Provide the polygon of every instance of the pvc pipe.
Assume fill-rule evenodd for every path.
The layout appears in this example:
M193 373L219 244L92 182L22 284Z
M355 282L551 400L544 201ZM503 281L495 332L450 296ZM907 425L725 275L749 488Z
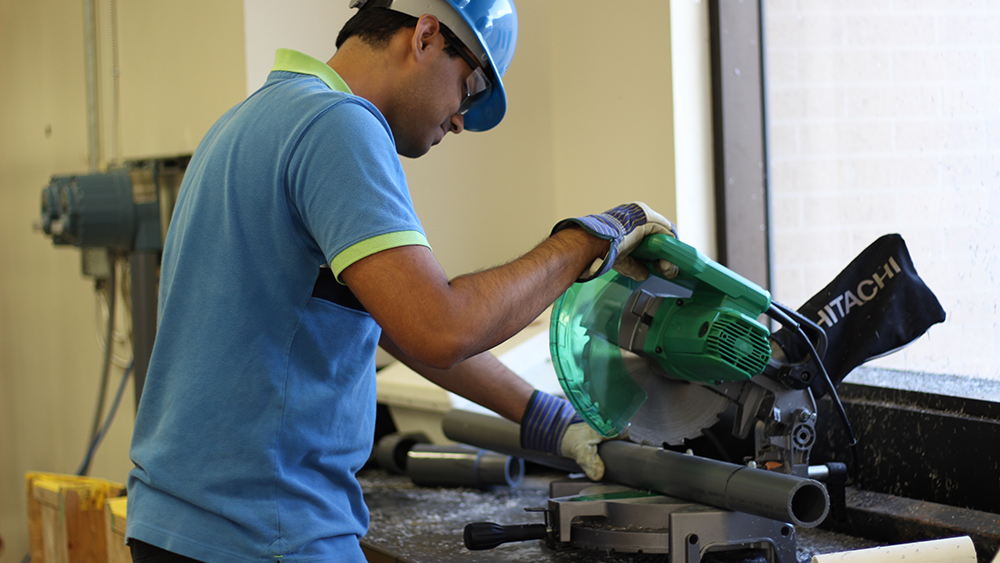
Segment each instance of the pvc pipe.
M442 427L444 435L450 440L513 456L517 458L573 473L583 472L582 468L571 459L522 448L520 444L520 425L500 417L456 409L452 409L443 416Z
M822 484L814 480L674 452L618 440L609 440L598 445L598 452L605 465L605 479L618 483L712 506L761 516L805 527L814 527L821 523L829 511L829 495ZM444 416L443 429L448 439L520 457L525 450L519 445L519 426L509 421L482 414L453 410Z
M374 449L374 457L379 466L392 473L399 474L406 474L407 458L408 453L415 444L430 443L430 439L425 434L418 432L412 433L392 433L381 438Z
M456 486L483 487L496 485L517 486L522 480L524 473L524 464L523 460L461 445L414 444L407 454L406 472L414 483L421 486Z
M599 445L598 451L606 466L605 478L615 482L713 506L757 515L805 527L814 527L821 523L829 512L829 497L825 487L816 481L782 473L750 468L744 466L612 439Z
M977 563L977 557L973 542L969 536L956 537L906 544L880 547L844 552L816 555L812 559L812 563L886 563L895 562L916 563Z

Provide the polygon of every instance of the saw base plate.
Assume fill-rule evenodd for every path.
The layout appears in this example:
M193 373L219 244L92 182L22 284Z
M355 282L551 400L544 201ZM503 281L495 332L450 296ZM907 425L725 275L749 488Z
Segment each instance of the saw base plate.
M618 553L668 554L670 563L700 563L707 553L742 550L762 552L770 563L796 563L796 537L793 525L770 519L708 506L658 494L641 491L624 486L576 480L559 480L551 483L547 515L552 532L550 538L556 547L570 547Z

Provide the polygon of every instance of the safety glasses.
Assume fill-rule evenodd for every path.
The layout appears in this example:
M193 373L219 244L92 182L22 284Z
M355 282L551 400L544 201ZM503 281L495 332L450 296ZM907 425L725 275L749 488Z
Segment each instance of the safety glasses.
M486 98L486 93L490 90L491 84L482 67L474 58L470 56L466 47L450 30L442 26L441 32L452 48L473 70L466 82L466 94L456 113L463 116L480 101Z

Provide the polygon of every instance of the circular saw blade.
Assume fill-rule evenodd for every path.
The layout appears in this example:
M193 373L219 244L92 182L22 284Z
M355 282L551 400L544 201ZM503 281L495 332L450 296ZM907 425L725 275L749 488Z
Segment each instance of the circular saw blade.
M696 438L702 434L702 430L718 422L718 417L731 403L730 399L703 384L673 379L666 376L647 359L626 350L621 350L621 354L630 375L648 393L648 398L630 420L627 436L630 441L643 444L661 446L665 443L674 446L683 444L684 440Z

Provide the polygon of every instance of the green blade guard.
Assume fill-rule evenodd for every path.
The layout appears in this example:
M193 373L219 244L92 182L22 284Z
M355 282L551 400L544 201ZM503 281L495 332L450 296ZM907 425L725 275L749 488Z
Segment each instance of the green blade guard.
M622 307L640 283L612 271L589 282L574 284L555 302L550 327L550 350L558 379L569 400L581 416L602 436L613 437L622 432L631 418L646 399L647 393L629 376L621 356L622 349L617 341Z

